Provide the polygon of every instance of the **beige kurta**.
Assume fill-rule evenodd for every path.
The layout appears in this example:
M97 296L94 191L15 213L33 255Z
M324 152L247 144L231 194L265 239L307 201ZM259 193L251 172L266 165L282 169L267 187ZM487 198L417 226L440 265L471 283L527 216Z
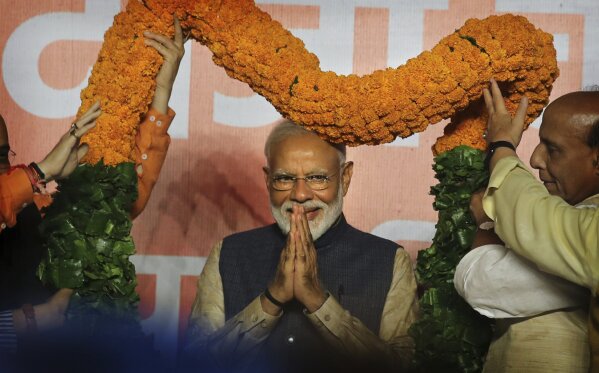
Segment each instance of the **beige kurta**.
M546 373L550 372L563 373L584 373L589 371L589 351L586 321L588 315L585 308L571 311L559 311L530 318L497 319L495 337L489 349L483 373Z
M483 203L486 214L495 221L495 231L508 247L537 264L541 269L588 288L592 291L590 314L588 329L591 351L591 372L599 372L599 306L598 300L599 267L599 195L592 196L583 201L584 208L571 206L559 197L550 195L541 183L537 181L523 163L517 157L506 157L498 162L492 173ZM571 348L566 340L563 349Z

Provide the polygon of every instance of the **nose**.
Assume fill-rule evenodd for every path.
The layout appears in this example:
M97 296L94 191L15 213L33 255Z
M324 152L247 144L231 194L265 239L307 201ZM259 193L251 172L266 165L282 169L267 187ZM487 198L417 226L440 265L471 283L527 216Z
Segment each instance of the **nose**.
M313 192L304 179L297 179L295 182L290 195L290 199L297 202L301 203L313 199Z
M535 148L531 156L530 161L530 165L535 169L542 170L546 169L546 156L547 154L545 146L541 143L539 143Z

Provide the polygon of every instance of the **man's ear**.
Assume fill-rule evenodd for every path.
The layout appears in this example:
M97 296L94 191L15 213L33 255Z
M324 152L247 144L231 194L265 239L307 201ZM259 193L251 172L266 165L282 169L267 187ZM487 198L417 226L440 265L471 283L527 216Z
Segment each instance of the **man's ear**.
M344 168L342 176L342 180L343 196L345 196L348 192L351 181L351 180L353 173L353 162L349 161L350 162L347 162Z

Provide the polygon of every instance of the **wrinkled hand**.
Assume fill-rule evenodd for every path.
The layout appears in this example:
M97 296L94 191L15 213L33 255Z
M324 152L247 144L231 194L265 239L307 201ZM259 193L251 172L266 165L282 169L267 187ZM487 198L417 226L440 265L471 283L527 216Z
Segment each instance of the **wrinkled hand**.
M174 16L174 30L175 28L174 40L165 36L148 31L144 32L145 40L145 44L154 48L162 55L164 61L159 72L156 77L156 88L152 104L152 108L166 114L168 109L168 103L179 67L181 61L185 53L183 33L178 19Z
M513 119L505 107L505 103L497 83L495 80L491 80L490 92L486 87L483 91L484 98L489 117L488 122L486 139L488 143L499 141L507 141L512 143L516 148L519 144L524 130L526 114L528 103L526 96L523 96L520 102L515 115Z
M100 103L96 101L74 124L77 128L70 128L68 132L63 135L59 141L45 158L37 164L45 175L45 180L48 181L65 178L71 174L88 151L88 144L79 145L79 139L86 133L96 125L95 120L101 115Z
M291 221L291 225L296 227L294 234L292 238L295 242L296 252L294 279L293 281L294 297L307 308L309 312L313 312L319 309L326 299L325 294L320 285L318 277L317 264L317 254L314 245L309 227L307 218L303 207L294 206Z

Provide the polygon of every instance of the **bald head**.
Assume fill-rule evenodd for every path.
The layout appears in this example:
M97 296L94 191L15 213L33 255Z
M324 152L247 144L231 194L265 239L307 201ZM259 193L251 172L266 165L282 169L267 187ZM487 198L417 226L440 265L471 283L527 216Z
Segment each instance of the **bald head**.
M576 134L582 136L584 140L590 147L594 148L599 146L599 91L581 91L570 93L562 96L551 103L547 108L544 114L552 117L559 122L566 124L570 124L572 129L577 132Z

